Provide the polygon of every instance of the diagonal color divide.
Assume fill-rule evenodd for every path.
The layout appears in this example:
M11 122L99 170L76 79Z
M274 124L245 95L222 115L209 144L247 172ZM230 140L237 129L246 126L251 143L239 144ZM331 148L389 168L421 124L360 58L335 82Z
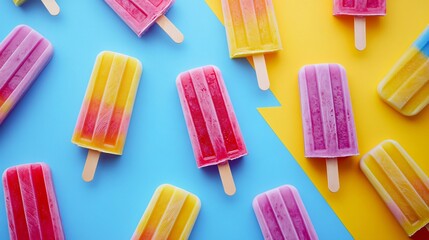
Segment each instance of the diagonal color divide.
M378 83L423 30L429 21L429 17L424 9L429 9L429 2L422 0L415 1L411 4L405 1L392 1L388 3L387 16L367 18L367 49L362 52L355 50L353 44L353 19L349 17L332 17L332 1L293 1L273 0L284 49L278 53L266 56L271 83L271 90L283 106L259 109L260 113L298 162L350 232L355 239L409 239L406 235L360 170L358 164L360 157L383 140L391 138L397 140L409 153L427 174L429 174L429 162L425 151L429 144L427 140L429 133L429 107L413 118L404 117L389 107L378 98L376 91ZM340 160L339 165L341 188L337 194L330 193L327 188L324 161L309 160L304 157L303 140L298 85L298 71L304 64L334 62L342 64L346 69L349 82L359 144L360 156ZM222 19L221 5L220 0L206 0L206 2L219 18Z

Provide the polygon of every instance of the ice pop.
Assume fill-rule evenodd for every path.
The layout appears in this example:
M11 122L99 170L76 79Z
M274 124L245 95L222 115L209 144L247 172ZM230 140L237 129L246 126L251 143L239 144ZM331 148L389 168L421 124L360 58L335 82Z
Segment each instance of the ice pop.
M423 229L427 234L425 239L429 239L429 179L415 162L401 146L396 141L390 140L385 140L361 158L360 165L361 169L373 186L377 191L399 223L408 235L412 236L418 231Z
M267 90L270 84L265 62L264 54L277 51L282 48L273 5L271 0L222 0L222 6L230 56L232 58L237 58L251 56L253 57L259 87L263 90Z
M41 0L44 5L47 9L51 15L55 16L59 14L60 12L60 8L56 2L56 0ZM16 6L20 6L27 1L25 0L13 0L13 1Z
M337 158L358 155L358 151L355 126L345 69L340 64L318 64L304 66L299 73L299 84L301 99L301 106L304 138L305 156L311 158L326 158L329 189L333 192L338 191L339 185L337 163Z
M119 155L122 154L134 103L135 98L142 71L142 67L140 61L134 58L114 52L104 51L98 55L96 61L88 86L72 139L72 142L82 147L89 149L89 152L82 176L85 181L92 181L98 161L101 152Z
M364 50L366 47L366 17L371 16L382 16L386 15L386 0L334 0L334 15L345 15L354 16L355 45L358 50Z
M184 38L183 34L176 27L165 15L165 14L175 1L173 0L104 0L122 19L139 37L151 26L156 22L177 44L183 42Z
M22 165L14 166L5 170L2 178L4 190L6 210L9 230L11 240L32 239L48 239L59 240L64 239L63 231L58 207L51 175L50 169L48 165L44 163L34 163Z
M378 87L378 93L383 100L395 109L404 115L409 116L418 114L429 102L429 28L428 26L417 40L405 53L398 62L381 82Z
M265 240L281 240L285 239L290 240L317 240L318 237L298 192L294 186L288 185L285 185L265 192L255 197L253 201L253 208Z
M48 63L53 53L53 48L50 42L34 30L26 25L19 25L13 29L9 35L0 43L0 125L8 114L29 88L33 82Z
M158 187L155 192L133 235L131 239L134 240L159 239L188 239L200 210L200 206L201 206L199 198L193 194L174 186L167 184L165 184Z
M247 150L230 100L220 70L214 66L204 66L187 71L180 74L177 79L177 87L183 111L197 164L198 168L214 165L218 166L225 192L229 195L235 194L235 187L228 161L238 158L247 154Z

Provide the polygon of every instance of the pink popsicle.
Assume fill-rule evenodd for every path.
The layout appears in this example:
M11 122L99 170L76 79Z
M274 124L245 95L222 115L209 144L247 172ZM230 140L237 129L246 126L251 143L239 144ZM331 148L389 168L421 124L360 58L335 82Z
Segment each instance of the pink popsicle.
M299 73L299 83L301 99L301 106L305 148L305 156L311 158L327 158L328 183L331 191L336 191L339 189L337 164L336 158L358 155L358 151L355 126L346 75L344 68L338 64L318 64L304 66Z
M104 0L122 19L139 37L151 26L156 22L176 43L182 43L184 38L183 35L164 15L172 5L174 2L174 0Z
M363 50L366 46L366 16L382 16L386 15L386 0L334 0L334 15L347 15L354 16L355 40L355 45L358 50Z
M218 165L222 180L226 193L232 195L235 191L235 186L228 190L225 184L227 178L233 182L228 162L247 154L246 147L230 100L220 70L214 66L204 66L181 73L177 79L177 86L182 107L197 164L198 168L214 165ZM227 177L223 173L229 174Z
M1 42L0 47L0 125L8 114L28 89L49 61L53 53L53 48L50 42L38 33L26 25L19 25L13 29L9 35Z
M309 217L304 205L296 188L290 185L284 185L282 186L265 192L255 197L253 201L253 208L255 213L263 235L265 240L281 240L285 239L290 240L317 240L318 237Z
M50 170L48 165L44 163L34 163L11 167L5 170L3 174L3 184L5 196L6 208L10 237L11 240L32 239L48 239L59 240L64 239L63 231Z

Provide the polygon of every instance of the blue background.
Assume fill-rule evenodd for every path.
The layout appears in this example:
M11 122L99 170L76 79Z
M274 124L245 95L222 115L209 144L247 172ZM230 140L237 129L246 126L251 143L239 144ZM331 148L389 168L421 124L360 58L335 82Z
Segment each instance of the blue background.
M0 171L17 164L42 161L49 164L52 171L65 234L68 239L130 239L156 187L164 183L169 183L185 189L197 195L201 199L202 207L190 238L195 239L262 239L261 233L251 205L252 200L257 194L284 184L293 184L298 188L320 239L353 239L287 150L257 111L257 107L276 106L280 105L270 91L263 92L258 89L254 71L245 59L229 60L224 28L203 0L178 0L170 10L167 15L185 35L185 41L181 45L176 44L155 24L140 40L103 1L58 1L62 12L56 17L50 16L40 1L30 0L20 8L14 6L11 0L0 1L0 39L4 38L17 24L26 24L34 28L51 41L55 48L54 57L19 103L0 127ZM140 59L143 65L143 72L129 129L126 145L122 156L102 154L94 180L89 184L80 179L87 151L74 145L70 141L96 56L102 50L120 52ZM197 169L182 112L175 84L176 75L186 70L209 64L217 65L222 71L249 152L247 156L232 162L231 166L238 192L232 197L225 196L216 167ZM9 239L4 202L0 201L0 239ZM5 197L1 190L0 198Z

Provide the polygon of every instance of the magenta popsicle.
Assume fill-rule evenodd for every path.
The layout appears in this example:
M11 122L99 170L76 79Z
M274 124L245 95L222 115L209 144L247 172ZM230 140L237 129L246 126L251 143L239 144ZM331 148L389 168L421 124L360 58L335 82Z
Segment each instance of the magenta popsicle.
M6 37L0 45L0 125L8 114L29 88L33 82L51 59L53 52L53 48L50 42L34 30L26 25L19 25L13 29L11 33Z
M3 184L5 196L6 208L10 237L11 240L32 239L44 239L63 240L64 236L53 184L50 170L48 165L44 163L34 163L11 167L5 170L3 174Z
M358 50L362 50L366 48L366 21L365 17L370 16L382 16L386 15L386 0L334 0L334 15L345 15L354 16L355 40L355 45Z
M285 185L260 194L253 199L253 208L265 240L281 240L285 239L290 240L317 240L318 238L307 212L296 188L290 185Z
M235 193L235 186L231 186L230 190L225 184L225 180L234 185L228 162L228 161L238 158L247 154L247 150L230 100L220 70L214 66L204 66L180 74L177 79L177 87L183 111L197 164L198 168L214 165L218 165L222 180L226 193L231 195Z
M337 162L337 158L358 155L358 151L355 127L350 97L345 70L340 64L317 64L304 66L299 73L299 83L301 99L301 106L305 148L305 156L311 158L327 158L328 184L331 191L336 192L339 188Z
M139 37L151 26L156 22L176 43L182 43L184 38L183 35L171 22L164 14L165 14L174 2L174 0L104 0L122 19Z

